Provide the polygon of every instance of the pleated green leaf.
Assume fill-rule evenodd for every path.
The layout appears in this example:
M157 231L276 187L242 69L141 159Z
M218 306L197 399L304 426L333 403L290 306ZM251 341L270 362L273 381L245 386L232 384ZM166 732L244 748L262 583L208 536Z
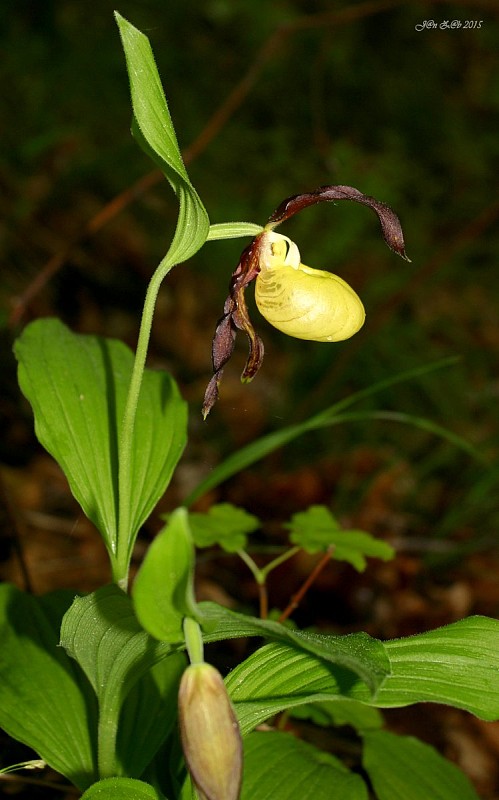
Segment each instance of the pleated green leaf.
M36 598L8 584L1 584L0 590L0 726L13 738L29 746L53 768L65 776L82 790L96 779L96 753L97 707L95 695L81 671L59 646L59 630L62 616L75 593L63 592Z
M367 692L374 691L383 683L389 671L388 660L382 643L365 633L358 633L346 635L327 635L310 632L294 630L277 622L247 616L230 611L213 603L199 603L203 616L204 637L205 642L248 636L262 636L268 639L289 644L299 654L303 654L306 663L309 654L313 657L311 664L315 663L315 657L322 659L325 664L342 666L347 676L346 680L349 685L355 682L357 676L363 681ZM243 666L239 666L229 678ZM254 656L261 653L260 649ZM249 664L247 659L243 664Z
M238 717L242 733L246 734L258 725L279 712L316 702L324 702L338 699L344 701L359 681L359 677L352 671L304 651L289 643L273 642L260 648L230 672L226 679L226 684Z
M298 800L332 800L337 797L343 800L367 800L368 796L367 788L361 777L350 772L343 763L330 754L321 751L289 734L273 732L255 732L244 738L244 751L245 761L241 800Z
M352 698L378 708L399 707L426 701L440 703L467 710L483 719L491 721L499 719L499 674L497 648L499 637L499 621L483 617L471 617L428 633L384 643L392 668L375 695L370 697L366 684L341 664L333 664L300 649L292 642L273 642L261 648L239 665L227 676L226 684L237 711L242 731L247 732L277 712L315 702L328 702Z
M468 778L456 766L443 757L432 747L412 737L403 737L384 731L372 731L364 736L363 765L373 785L377 800L419 800L426 798L430 800L480 800Z
M154 756L177 724L177 699L179 682L187 662L185 653L177 653L164 658L158 663L149 668L137 681L129 691L120 712L116 745L116 753L120 774L138 777L142 775Z
M467 710L486 721L499 720L499 620L481 616L472 616L429 632L384 643L393 670L377 694L376 703L378 707L403 706L422 701L442 703ZM360 686L359 692L364 693Z
M100 337L74 334L57 319L42 319L29 324L15 344L15 352L19 362L19 383L34 411L36 436L63 469L75 497L103 536L111 559L115 557L118 537L118 439L133 363L133 353L120 341ZM173 379L165 372L146 370L140 394L133 444L132 471L132 531L120 533L131 541L166 489L186 442L187 408Z
M78 662L96 691L99 705L99 769L101 775L126 772L129 776L133 768L137 769L137 778L149 762L168 733L176 716L176 703L173 699L183 666L183 656L173 655L171 648L149 636L136 619L129 596L112 584L85 597L76 599L64 617L61 629L61 644L70 656ZM133 720L148 720L149 737L138 735ZM165 663L149 676L149 670L166 659Z
M116 695L116 686L120 687L119 696L122 701L133 683L150 667L172 651L166 645L154 641L141 626L135 615L130 598L115 585L109 585L83 597L77 597L63 618L60 643L67 653L79 663L93 687L101 703L105 704L107 695Z

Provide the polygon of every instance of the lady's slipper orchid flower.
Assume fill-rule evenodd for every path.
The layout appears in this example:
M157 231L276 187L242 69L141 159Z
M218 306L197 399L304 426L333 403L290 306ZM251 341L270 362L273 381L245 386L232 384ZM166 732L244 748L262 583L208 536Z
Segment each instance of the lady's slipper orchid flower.
M362 327L365 317L363 305L356 293L343 279L327 271L311 269L303 264L296 244L286 237L274 232L275 227L302 209L319 202L347 199L366 205L375 211L379 219L385 243L396 253L408 261L404 248L403 232L398 218L388 206L349 186L324 186L312 192L294 196L285 200L271 216L264 230L256 236L243 252L239 263L232 276L229 295L224 306L224 314L217 326L213 342L212 354L214 374L206 390L202 412L205 419L218 397L218 389L224 366L232 355L237 329L246 332L249 340L249 356L241 377L242 382L252 381L263 361L264 347L249 318L243 291L256 278L255 298L258 309L268 322L281 331L296 338L325 342L341 341L352 336Z

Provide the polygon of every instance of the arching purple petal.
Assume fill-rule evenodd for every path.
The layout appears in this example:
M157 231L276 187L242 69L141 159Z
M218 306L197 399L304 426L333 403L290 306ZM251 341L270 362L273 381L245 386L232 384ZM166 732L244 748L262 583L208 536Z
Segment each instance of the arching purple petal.
M311 205L322 202L329 202L337 200L351 200L365 205L374 210L379 219L384 240L388 247L403 258L409 261L405 251L403 232L400 222L396 214L384 203L364 194L353 187L337 185L339 186L324 186L310 192L293 196L284 200L269 218L269 227L275 227L295 214Z

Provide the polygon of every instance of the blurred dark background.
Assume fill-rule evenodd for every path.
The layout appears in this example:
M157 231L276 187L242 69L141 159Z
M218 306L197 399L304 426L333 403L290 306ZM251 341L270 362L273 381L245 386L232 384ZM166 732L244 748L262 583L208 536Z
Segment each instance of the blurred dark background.
M455 364L378 394L358 407L406 412L444 425L480 450L483 461L420 429L372 419L308 434L200 500L199 510L219 501L237 502L264 520L267 541L283 542L281 521L312 503L326 503L346 525L363 528L392 542L399 552L394 564L374 565L357 579L348 568L330 567L308 597L297 621L343 631L363 628L378 636L405 635L477 612L498 616L498 375L499 136L498 9L494 3L397 2L331 3L326 0L216 0L175 3L122 0L117 10L150 37L188 171L213 221L242 220L263 223L285 197L326 184L349 184L389 204L402 219L410 265L399 259L384 246L375 215L351 202L309 209L279 229L297 241L305 264L341 274L362 296L367 312L366 326L350 341L334 345L300 342L279 334L252 312L268 354L254 383L242 387L239 378L247 350L243 335L224 377L220 401L205 424L199 411L210 370L211 337L244 241L209 243L189 262L175 269L160 292L149 363L172 371L191 407L191 441L161 508L172 509L227 454L263 433L304 419L341 398L400 372L449 356L460 357ZM56 314L75 330L119 337L134 347L148 278L169 245L178 207L169 186L152 175L145 190L140 180L154 169L130 136L130 104L124 59L112 12L116 4L20 0L3 5L0 116L2 390L0 397L2 495L0 576L40 592L61 586L92 589L110 578L99 540L75 507L62 476L34 439L30 411L17 390L11 341L27 321ZM251 606L256 597L244 570L225 560L200 563L200 592ZM280 607L312 565L307 558L280 574L270 598ZM458 759L478 734L465 729L462 741L446 732L442 748ZM487 797L494 797L490 765L473 777ZM159 526L156 518L147 525L136 558ZM415 29L431 19L437 28ZM456 19L462 27L440 28Z

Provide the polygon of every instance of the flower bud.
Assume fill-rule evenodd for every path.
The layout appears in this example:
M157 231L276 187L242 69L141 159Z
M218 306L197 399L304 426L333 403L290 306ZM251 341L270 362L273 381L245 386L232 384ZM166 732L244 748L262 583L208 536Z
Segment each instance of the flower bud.
M208 800L238 800L240 791L242 775L242 742L237 719L221 675L214 667L206 663L192 664L184 671L180 685L178 702L181 740L185 759L193 781L200 794Z

